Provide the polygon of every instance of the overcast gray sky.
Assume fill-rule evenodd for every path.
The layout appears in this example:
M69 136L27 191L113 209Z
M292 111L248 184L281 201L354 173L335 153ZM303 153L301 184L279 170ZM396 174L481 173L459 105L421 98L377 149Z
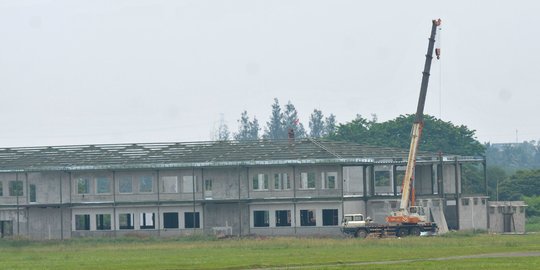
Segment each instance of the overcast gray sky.
M268 121L274 96L283 104L290 100L296 107L305 126L314 107L336 115L338 122L351 121L357 113L367 117L376 113L381 122L415 111L432 18L443 19L441 35L442 59L433 65L425 112L456 124L463 124L475 130L480 142L515 142L517 129L519 141L540 139L539 106L540 67L539 4L535 1L267 1L158 1L154 0L128 1L43 1L0 0L0 146L20 146L141 142L195 141L210 139L211 131L223 114L231 132L237 130L237 120L244 109L263 124Z

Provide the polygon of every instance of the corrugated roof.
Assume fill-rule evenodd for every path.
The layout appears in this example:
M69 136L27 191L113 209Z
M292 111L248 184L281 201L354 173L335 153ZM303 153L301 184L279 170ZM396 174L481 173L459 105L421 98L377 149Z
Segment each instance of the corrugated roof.
M372 162L378 159L407 158L408 150L401 149L369 146L346 142L304 139L291 142L287 140L236 141L167 143L110 144L37 147L6 148L0 149L0 171L74 170L97 169L149 168L207 166L226 166L248 164L255 165L259 164L330 163L344 162L359 163L365 163ZM420 153L419 156L434 157L434 154Z

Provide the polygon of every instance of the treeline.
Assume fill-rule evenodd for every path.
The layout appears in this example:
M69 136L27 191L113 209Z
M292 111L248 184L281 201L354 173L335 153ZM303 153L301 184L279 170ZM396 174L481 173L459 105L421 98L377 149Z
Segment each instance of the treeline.
M307 137L318 138L325 137L333 134L336 128L336 119L335 115L331 114L326 118L320 109L314 109L310 116L308 125L309 131L305 129L299 118L298 113L294 105L289 101L283 108L276 97L271 107L271 113L270 118L266 125L262 134L259 122L256 117L250 118L247 111L243 111L238 122L238 130L232 134L232 138L239 141L265 139L276 140L288 138L290 129L294 132L294 137L299 138L303 138ZM227 125L222 122L219 127L216 136L217 140L225 141L232 139Z

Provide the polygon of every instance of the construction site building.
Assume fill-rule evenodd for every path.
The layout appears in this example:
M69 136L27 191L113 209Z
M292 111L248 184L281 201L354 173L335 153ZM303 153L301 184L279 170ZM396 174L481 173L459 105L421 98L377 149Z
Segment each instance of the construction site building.
M85 236L119 236L129 234L169 236L203 233L226 235L340 235L339 225L344 213L359 213L372 217L375 222L384 222L384 217L399 206L402 180L408 154L406 150L362 145L353 143L307 139L276 141L245 141L125 144L9 148L0 149L0 237L20 236L36 239L62 239ZM485 176L478 184L483 191L487 190L484 157L470 157L420 152L417 159L415 178L416 202L429 208L431 218L443 229L488 229L493 222L490 218L486 192L470 194L461 187L470 186L468 175L464 175L463 166L476 166Z

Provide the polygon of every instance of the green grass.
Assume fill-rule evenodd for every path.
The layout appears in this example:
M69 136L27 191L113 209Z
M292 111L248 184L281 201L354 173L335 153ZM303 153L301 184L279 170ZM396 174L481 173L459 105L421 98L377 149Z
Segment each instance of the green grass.
M210 269L235 269L294 266L309 266L332 269L344 268L355 269L360 268L346 263L403 260L505 252L540 251L540 235L495 235L468 233L453 233L443 237L429 237L374 239L334 238L254 238L218 240L214 238L199 236L188 238L164 239L131 237L114 239L98 238L75 239L66 241L50 241L36 242L25 240L0 240L0 257L1 269ZM508 265L517 265L518 269L537 269L540 262L539 257L524 257L520 258L471 259L442 261L423 261L407 263L382 265L369 265L369 269L411 269L426 268L449 269L508 269Z
M526 223L525 228L527 232L540 232L540 217L538 216L534 216L536 217L531 217L527 218L527 222Z

